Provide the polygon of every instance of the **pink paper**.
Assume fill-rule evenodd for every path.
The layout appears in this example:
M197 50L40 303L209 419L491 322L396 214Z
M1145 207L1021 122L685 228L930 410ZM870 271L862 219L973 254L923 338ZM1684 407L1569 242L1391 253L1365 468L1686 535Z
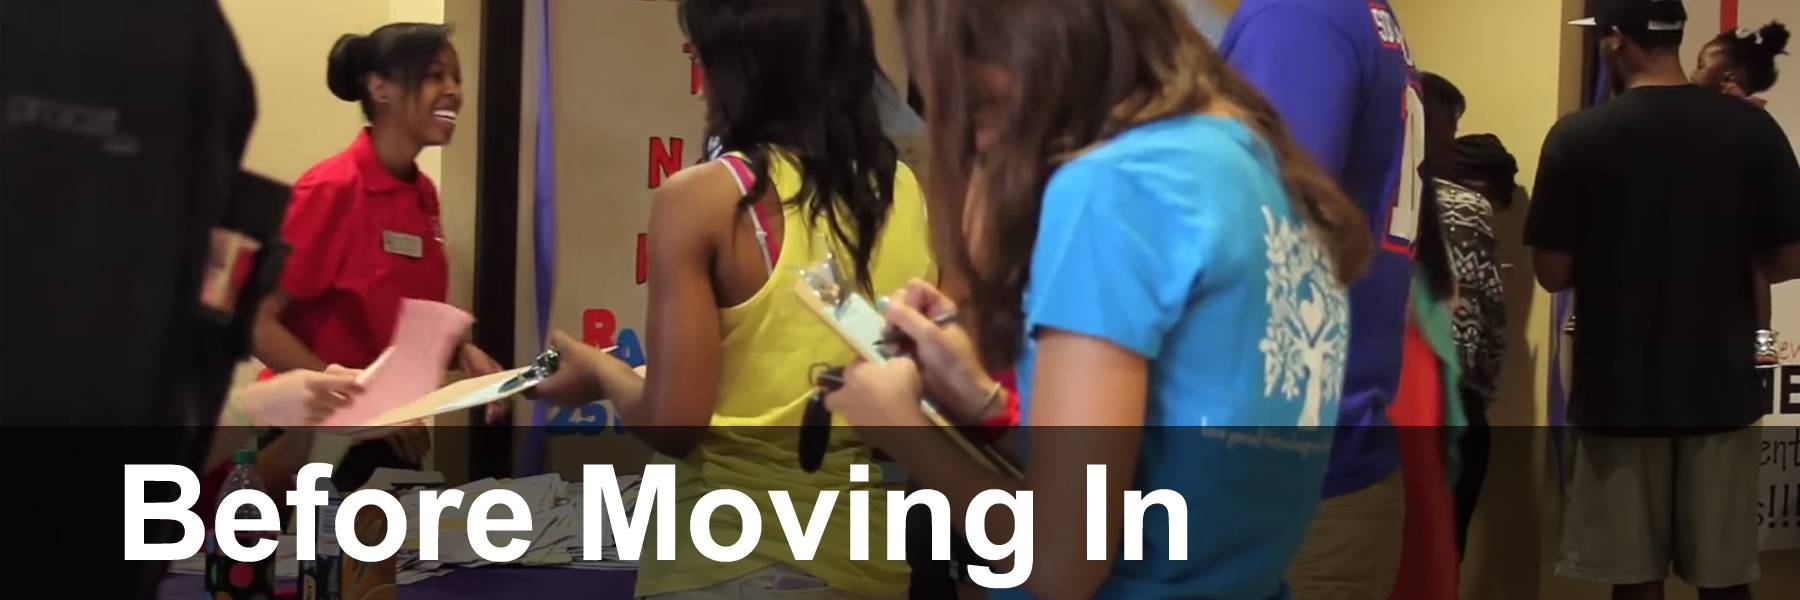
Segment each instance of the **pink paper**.
M448 365L464 332L474 320L467 312L447 304L406 298L402 304L393 339L389 347L360 377L364 392L353 399L351 405L339 410L321 424L327 426L350 426L361 425L392 408L413 402L442 386Z

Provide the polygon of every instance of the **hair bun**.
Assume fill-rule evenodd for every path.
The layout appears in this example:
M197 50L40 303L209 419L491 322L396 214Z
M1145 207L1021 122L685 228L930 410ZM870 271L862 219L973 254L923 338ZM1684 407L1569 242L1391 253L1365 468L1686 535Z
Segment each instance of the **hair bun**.
M1757 30L1757 46L1772 56L1786 53L1786 48L1791 36L1786 26L1779 22L1771 22Z
M367 37L355 34L345 34L339 38L330 51L328 60L327 81L328 87L334 96L345 101L354 102L363 100L367 93L366 86L362 84L363 76L367 71Z

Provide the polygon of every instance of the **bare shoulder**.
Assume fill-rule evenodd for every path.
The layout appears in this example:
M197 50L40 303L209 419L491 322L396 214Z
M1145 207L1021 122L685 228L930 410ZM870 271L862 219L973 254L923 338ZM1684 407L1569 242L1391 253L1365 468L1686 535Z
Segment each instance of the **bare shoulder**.
M735 180L726 167L717 163L706 163L684 169L670 177L654 194L651 219L652 243L710 244L725 239L730 233L737 213L740 196Z

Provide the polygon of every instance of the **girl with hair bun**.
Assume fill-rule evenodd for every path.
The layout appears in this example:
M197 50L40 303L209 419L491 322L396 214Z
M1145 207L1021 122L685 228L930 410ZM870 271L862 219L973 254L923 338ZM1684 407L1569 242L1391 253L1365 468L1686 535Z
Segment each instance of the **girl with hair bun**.
M1723 32L1702 48L1691 79L1695 84L1745 99L1758 106L1766 106L1766 101L1755 96L1771 89L1778 80L1779 72L1775 65L1775 57L1787 54L1786 48L1791 36L1786 26L1778 21L1771 21L1755 31L1745 28ZM1755 298L1758 323L1757 363L1774 364L1779 361L1775 348L1776 335L1771 329L1772 317L1771 290L1764 277L1758 271Z
M344 34L330 50L325 81L333 96L359 105L367 123L345 149L311 167L295 183L282 234L291 247L278 290L263 303L256 318L254 353L273 373L298 369L321 370L331 364L364 369L390 344L403 298L443 302L447 299L448 269L436 187L414 162L424 148L451 142L463 100L460 63L445 25L395 22L365 35ZM386 439L387 444L371 443L353 447L334 477L341 487L359 485L377 466L417 466L430 446L423 428L409 428ZM501 366L473 344L463 343L456 353L459 368L475 376L499 371ZM504 415L504 404L489 407L490 421Z
M1692 79L1696 84L1752 100L1760 105L1763 101L1754 97L1768 90L1777 82L1779 73L1774 62L1776 57L1784 54L1791 34L1783 23L1772 21L1756 30L1744 29L1723 32L1702 48Z

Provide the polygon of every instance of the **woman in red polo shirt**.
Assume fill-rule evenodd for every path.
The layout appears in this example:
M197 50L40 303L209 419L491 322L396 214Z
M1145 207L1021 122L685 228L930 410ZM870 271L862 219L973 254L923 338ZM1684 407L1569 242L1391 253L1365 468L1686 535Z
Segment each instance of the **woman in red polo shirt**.
M366 35L345 35L332 47L327 81L334 96L359 104L368 122L346 149L312 167L297 181L283 227L284 238L292 247L278 292L265 301L258 314L254 354L276 373L296 369L321 370L331 363L364 369L390 342L402 298L446 301L448 272L436 187L413 162L424 148L450 142L462 101L460 63L444 25L396 22ZM416 466L430 444L421 427L388 437L387 444L364 444L352 450L338 470L342 481L357 483L377 466ZM501 367L474 345L465 342L456 353L460 368L474 376L497 372ZM503 414L503 406L490 407L490 420Z

